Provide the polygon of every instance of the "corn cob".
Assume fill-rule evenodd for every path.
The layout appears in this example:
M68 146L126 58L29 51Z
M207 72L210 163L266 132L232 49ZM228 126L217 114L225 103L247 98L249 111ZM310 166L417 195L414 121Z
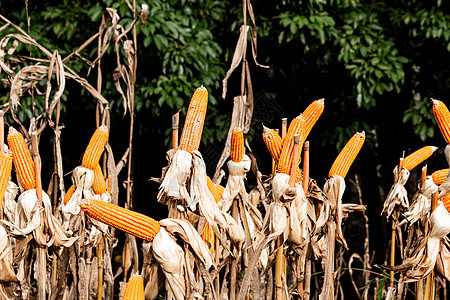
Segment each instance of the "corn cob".
M142 239L149 241L152 241L155 236L159 232L160 226L159 222L150 217L144 215L121 207L113 204L98 200L90 199L82 199L79 203L83 211L88 215L94 219Z
M216 184L213 183L209 176L207 176L207 184L208 188L211 192L216 202L217 202L220 200L225 188L222 185Z
M98 164L102 153L108 138L109 133L107 128L104 124L96 129L89 142L82 159L82 166L89 169L94 170Z
M299 134L301 135L303 130L304 126L303 124L304 120L300 114L299 116L293 119L290 124L285 138L283 139L282 149L278 163L278 173L290 174L290 170L292 162L293 155L292 150L293 152L294 145L293 141L294 135ZM301 153L302 144L300 144L299 150Z
M449 168L445 169L438 170L432 173L432 177L434 184L439 185L443 183L443 182L447 177L449 173Z
M279 134L273 129L268 128L264 126L263 127L263 139L273 159L277 162L279 159L281 153L282 147L282 140Z
M204 86L200 86L202 87L197 88L192 97L189 106L180 140L179 148L188 152L198 150L200 144L204 122L207 108L208 98L208 94L207 90Z
M102 172L101 166L98 163L97 165L93 171L94 173L94 178L92 188L93 186L94 193L98 194L102 194L106 192L106 182Z
M142 277L139 275L135 274L130 277L130 278L125 288L122 300L143 300L145 299L144 292L144 286Z
M272 157L275 161L276 162L278 162L281 153L282 147L282 140L278 133L275 130L267 128L268 127L263 126L263 139ZM296 182L300 182L302 179L302 172L300 168L297 169L297 170L295 183Z
M329 178L333 175L339 175L344 179L349 169L359 152L365 140L365 135L364 131L360 133L358 131L347 143L341 151L335 160L329 172Z
M406 157L403 161L403 165L409 172L413 169L418 165L430 157L438 148L433 146L425 146L414 152Z
M450 144L450 113L446 105L441 101L433 99L431 99L433 106L433 113L434 115L441 132L447 144Z
M306 108L302 114L302 118L304 119L304 125L303 123L304 128L302 132L300 143L302 145L308 136L311 130L321 115L324 109L324 99L320 99L314 101Z
M209 223L206 223L205 227L201 235L202 238L208 246L210 250L211 253L214 254L214 233L211 226L210 227Z
M230 157L233 162L242 162L245 151L244 144L244 138L242 130L238 129L233 129L232 131L231 138L231 142Z
M10 152L7 152L4 151L0 152L0 208L1 210L3 200L10 176L12 169L13 158Z
M446 209L450 212L450 193L447 193L444 197L439 200L442 201Z
M75 189L73 185L72 185L66 193L63 200L65 205L67 205L67 204L72 196L73 196Z
M14 164L19 181L23 188L26 190L32 189L36 187L36 176L35 172L34 163L31 154L23 136L17 130L10 126L7 138L8 145L12 152Z

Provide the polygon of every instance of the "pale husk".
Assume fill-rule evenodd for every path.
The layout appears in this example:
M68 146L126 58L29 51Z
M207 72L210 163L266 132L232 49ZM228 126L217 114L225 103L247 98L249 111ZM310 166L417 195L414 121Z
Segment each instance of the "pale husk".
M46 193L42 191L42 205L37 197L35 189L31 189L23 192L19 197L14 223L5 221L3 222L14 229L10 234L24 236L33 233L33 235L38 244L49 247L52 245L70 247L79 237L68 237L68 232L65 231L60 222L52 213L51 201ZM42 232L43 223L42 222L41 215L43 216L50 238L47 242L47 235Z
M235 162L231 160L228 161L227 165L229 172L227 183L220 201L218 203L220 209L225 212L229 211L232 205L233 201L236 197L238 193L245 189L245 177L246 173L250 170L251 164L251 160L245 153L242 162Z
M215 267L214 258L208 247L199 234L197 230L193 227L191 223L185 220L179 219L164 219L159 222L161 226L165 228L167 232L180 237L192 248L194 252L200 260L206 267L206 269L210 269L211 267Z
M440 251L441 240L450 232L450 214L444 206L442 202L440 202L436 208L431 214L429 220L430 229L425 235L418 237L418 238L413 246L413 250L410 255L411 256L405 258L402 265L392 268L394 270L406 271L404 282L410 282L417 281L426 278L434 268Z
M169 166L164 176L164 178L159 188L158 196L157 197L159 202L165 204L171 199L184 199L191 208L195 206L195 203L193 203L187 189L187 183L191 170L192 154L184 150L178 149L175 153L169 160Z
M415 194L407 211L403 214L405 219L400 222L399 227L408 222L411 225L421 219L427 218L429 214L431 206L431 198L432 194L438 190L438 186L434 183L431 175L424 180L423 185L419 185L419 190Z
M159 232L155 237L152 243L153 255L161 267L166 278L166 289L168 293L167 299L172 299L172 297L177 300L181 300L185 299L186 290L185 273L185 266L184 251L175 241L165 229L161 227Z
M94 179L94 172L87 168L81 166L77 166L74 170L72 174L72 182L75 190L72 196L66 204L62 203L62 209L63 215L65 214L78 215L81 209L80 205L78 203L82 198L93 199L92 187Z
M17 206L17 202L15 201L19 188L14 182L10 181L8 181L7 187L5 193L3 203L3 211L6 218L8 220L11 222L14 222L16 208Z
M348 247L342 232L342 228L341 228L343 216L342 205L342 197L346 187L344 178L339 175L332 175L327 181L324 186L323 190L326 195L328 201L330 205L331 214L334 218L336 223L336 240L342 244L347 250Z
M439 249L435 267L436 274L437 274L442 277L449 281L450 281L450 241L448 237L445 237L440 240L440 247Z
M11 282L17 282L19 281L16 275L12 266L12 252L9 244L9 239L6 231L3 226L0 225L0 283Z
M409 206L409 203L406 190L404 186L408 179L409 179L410 173L407 169L403 167L399 176L398 167L397 165L393 171L394 175L394 183L390 190L390 191L384 203L382 213L380 214L385 214L387 218L390 218L396 206L399 206L406 210Z

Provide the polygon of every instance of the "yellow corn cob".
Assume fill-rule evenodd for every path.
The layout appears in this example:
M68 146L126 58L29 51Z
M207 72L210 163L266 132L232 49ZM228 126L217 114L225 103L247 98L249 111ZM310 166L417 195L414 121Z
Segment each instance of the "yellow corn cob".
M102 153L108 138L109 133L107 128L104 124L96 129L92 136L83 156L82 161L82 166L89 169L94 170L98 164Z
M19 181L23 188L26 190L32 189L36 187L36 177L33 159L25 141L21 133L12 127L10 127L7 138L8 145L12 153L13 157L14 164Z
M449 168L445 169L438 170L432 173L432 177L434 184L438 185L442 184L445 179L446 179L449 173Z
M65 205L69 202L70 198L73 196L75 189L73 185L72 185L66 193L63 200Z
M341 151L335 160L329 172L329 177L333 175L339 175L344 179L349 169L359 152L365 140L365 133L364 131L360 133L358 131L347 143Z
M81 199L79 203L83 211L88 215L94 219L142 239L149 241L152 241L155 236L159 232L160 226L159 222L150 217L144 215L121 207L113 204L98 200L90 199Z
M321 115L324 109L324 99L320 99L314 101L306 108L302 114L302 118L304 119L304 123L303 124L304 128L302 132L300 143L302 146L308 136L311 130Z
M139 275L135 274L130 277L130 278L125 288L122 300L143 300L145 299L144 290L144 286L142 277Z
M4 151L0 153L0 208L1 210L3 200L12 169L13 158L10 152L4 152Z
M222 185L216 184L213 183L209 176L207 176L207 184L208 188L211 192L216 202L217 202L220 200L225 188Z
M102 172L101 166L98 163L97 165L93 171L94 173L93 187L94 193L98 194L102 194L106 192L106 182Z
M268 128L264 126L263 127L263 139L273 159L277 162L278 162L281 153L282 147L282 140L279 134L273 129Z
M230 157L232 161L237 162L241 162L243 158L245 152L244 143L244 138L242 130L238 129L233 129L232 131L231 138L231 142Z
M448 193L442 198L438 200L442 201L446 209L450 212L450 193Z
M278 162L281 153L282 147L282 140L278 133L275 130L267 128L268 127L263 126L263 139L272 157L275 161L276 162ZM300 168L297 169L297 170L295 183L296 182L300 182L302 179L302 172Z
M209 247L211 253L214 255L214 233L212 227L208 224L210 223L206 223L205 227L201 235L202 238Z
M403 165L409 172L413 169L418 165L430 157L438 148L433 146L425 146L414 152L406 157L403 161Z
M283 141L281 154L278 163L278 169L277 169L279 173L290 174L291 164L292 164L294 143L293 141L294 135L298 134L302 134L304 120L300 114L299 116L293 119L290 124L286 135ZM301 153L302 144L300 144L299 150Z
M200 144L204 122L207 108L208 98L208 94L207 90L204 86L200 86L202 87L197 88L192 97L189 106L180 140L179 148L188 152L198 150Z
M441 132L447 144L450 144L450 113L446 105L441 101L433 99L431 99L433 106L433 113L434 115Z

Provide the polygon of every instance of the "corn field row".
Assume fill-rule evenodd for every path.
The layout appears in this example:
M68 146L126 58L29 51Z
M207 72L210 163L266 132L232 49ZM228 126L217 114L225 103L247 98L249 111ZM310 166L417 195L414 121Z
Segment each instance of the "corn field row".
M51 51L42 46L21 28L0 15L5 25L0 29L13 28L17 33L5 35L0 42L0 66L5 78L1 81L10 88L10 101L1 107L0 118L0 263L0 299L11 299L346 299L341 280L342 272L347 267L356 295L362 299L447 299L446 282L450 277L450 243L446 235L450 232L450 179L448 167L430 174L424 163L438 148L427 145L400 159L393 171L393 183L380 213L391 223L390 244L383 266L372 266L369 252L368 220L363 203L343 203L347 182L346 177L367 137L364 131L354 133L330 167L325 184L321 187L309 174L309 144L314 138L314 126L326 108L326 99L314 100L292 120L282 119L280 130L263 127L261 134L272 157L260 158L272 161L272 173L261 174L246 138L252 123L253 93L247 59L247 34L255 29L244 22L229 70L223 82L223 99L227 92L227 79L241 65L241 94L235 97L226 143L213 177L207 175L205 162L199 150L208 103L208 88L200 85L193 93L185 117L174 113L172 125L172 148L159 150L166 153L167 164L159 176L151 179L159 185L157 199L146 200L168 205L168 217L158 221L132 209L135 201L132 189L134 91L137 60L135 24L139 18L145 18L147 7L131 7L136 20L125 29L119 25L119 16L115 10L107 8L97 33L66 58L62 58L57 50ZM70 170L71 186L64 185L63 152L60 141L62 133L60 103L67 79L77 81L97 102L96 125L79 163ZM110 46L117 55L117 66L114 73L116 88L130 117L128 148L117 163L116 154L109 144L110 132L109 101L101 95L102 72L100 62ZM364 214L366 235L363 257L354 252L347 263L343 258L343 252L353 252L347 245L343 225L348 215L357 213ZM86 61L98 74L96 88L65 63L95 40L99 45L96 59ZM445 141L450 144L450 113L443 102L433 99L433 112ZM422 176L410 201L405 186L411 171L422 164ZM22 123L17 116L22 108L21 101L25 95L33 95L33 117ZM53 131L53 156L40 152L43 131ZM55 162L50 182L42 182L42 155ZM39 49L45 58L33 58L15 52L20 44ZM124 208L119 205L118 174L126 169ZM362 280L354 280L352 263L358 260L362 263ZM114 263L113 251L120 245L122 249L121 262ZM246 178L250 171L256 178L256 186L250 189ZM256 39L251 40L252 53L256 62ZM443 151L450 166L450 145ZM250 17L254 19L252 8L247 6ZM351 183L360 188L357 178Z

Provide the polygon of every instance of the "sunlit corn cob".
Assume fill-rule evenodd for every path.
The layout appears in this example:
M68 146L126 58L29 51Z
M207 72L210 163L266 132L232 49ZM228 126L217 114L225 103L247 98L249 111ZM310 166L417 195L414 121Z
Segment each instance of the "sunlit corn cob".
M359 152L365 140L365 132L363 132L354 134L341 151L335 160L329 172L329 178L333 175L340 175L343 179L347 174L349 169Z
M180 140L179 148L188 152L198 150L200 144L204 122L207 108L208 98L208 91L204 86L200 86L202 87L197 88L192 97L189 106Z
M109 133L107 128L104 124L96 129L92 136L83 156L82 161L82 166L89 169L94 170L99 163L100 158L108 138Z
M125 288L122 300L143 300L145 299L144 290L144 286L142 277L139 275L135 274L130 277L130 278Z
M244 142L244 138L242 130L238 129L233 129L232 131L231 138L231 142L230 157L233 162L241 162L243 159L245 153Z
M142 239L149 241L152 241L153 239L159 231L160 225L157 221L150 217L144 215L121 207L107 202L91 199L81 199L79 203L83 211L88 215L94 219Z
M12 163L13 159L12 155L8 152L1 152L0 155L0 210L1 208L5 193L8 183L12 168Z
M216 184L213 183L209 176L207 176L207 184L208 188L211 192L216 202L218 202L223 194L225 188L222 185Z
M267 128L268 127L263 126L263 139L272 157L275 161L276 162L278 162L281 153L282 147L282 140L280 136L275 130ZM296 177L296 182L300 182L302 179L302 172L299 167L297 170Z
M72 196L73 196L75 189L73 185L72 185L66 193L63 200L65 205L67 205L67 204Z
M300 144L302 145L308 136L311 130L321 115L324 109L324 99L320 99L314 101L306 108L302 114L302 118L304 119L304 123L303 124L304 128L302 131L301 139Z
M102 172L101 166L98 163L97 165L93 171L94 173L94 178L92 187L94 191L94 193L98 194L102 194L106 192L106 182Z
M13 156L14 166L16 170L17 175L21 185L26 190L32 189L36 187L36 177L33 159L24 138L23 138L22 134L12 127L9 127L9 130L7 138L8 145L11 151Z
M210 223L206 223L205 227L201 235L202 238L208 246L210 250L211 253L214 254L214 233L212 227L208 224Z
M450 113L446 105L441 101L433 99L431 99L433 106L433 113L434 115L441 132L447 144L450 144Z
M438 170L432 173L432 177L434 184L439 185L443 183L443 182L447 177L449 173L449 168L445 169Z
M430 157L438 148L433 146L425 146L416 151L404 158L403 162L403 166L409 171L413 169L418 165Z
M450 193L447 193L444 197L439 200L442 201L446 209L450 212Z
M301 115L292 120L290 124L286 135L283 141L281 154L278 163L278 167L277 169L279 173L290 174L291 167L293 156L293 151L294 145L293 138L294 140L294 135L299 134L301 135L304 127L303 124L304 120ZM299 151L301 151L302 143L299 148Z

